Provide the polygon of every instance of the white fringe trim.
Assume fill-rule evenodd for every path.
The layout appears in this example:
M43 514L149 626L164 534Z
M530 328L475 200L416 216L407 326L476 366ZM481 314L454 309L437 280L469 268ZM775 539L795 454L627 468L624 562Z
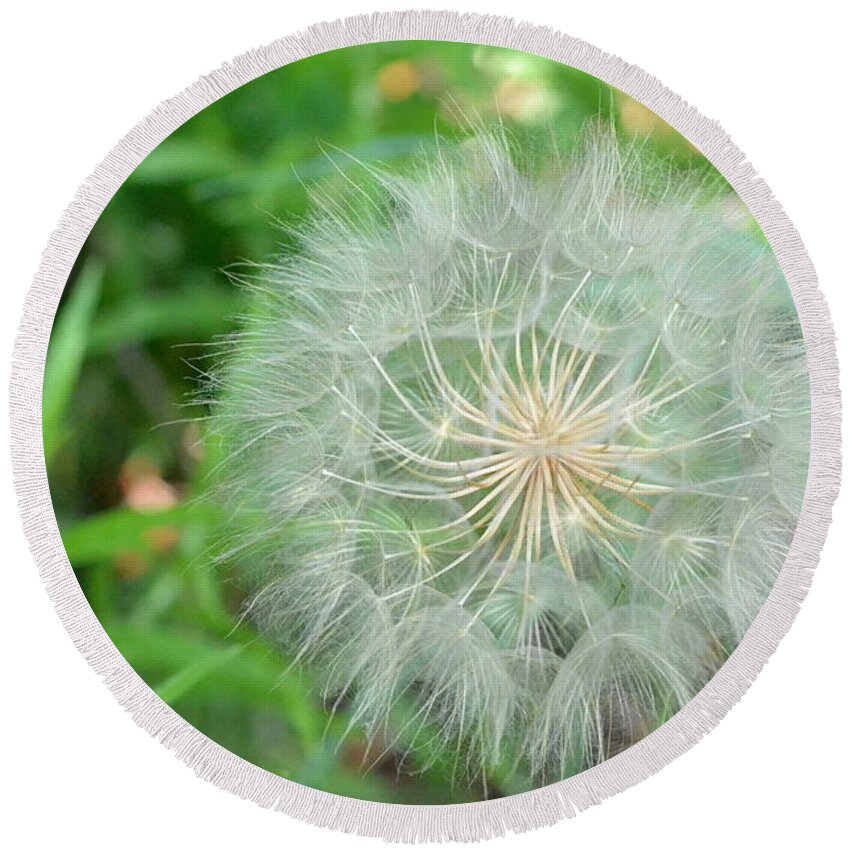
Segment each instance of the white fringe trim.
M642 70L581 41L546 28L496 17L429 10L360 16L319 25L241 55L162 104L123 138L79 190L51 237L27 299L16 342L11 384L12 454L16 486L25 534L54 606L77 647L136 722L168 747L202 778L246 799L320 826L402 842L433 841L473 841L544 826L577 813L649 777L700 740L742 696L790 626L809 587L831 517L840 477L840 399L833 329L808 256L798 234L762 179L717 123L706 118ZM766 603L735 652L701 692L662 727L621 754L581 774L537 790L492 801L454 805L409 806L367 802L314 790L268 773L209 740L159 699L112 645L80 589L60 539L45 471L41 426L42 379L49 338L56 309L71 268L85 240L109 200L138 164L177 127L220 97L263 74L297 60L334 49L372 42L411 39L459 41L507 47L546 57L592 74L640 101L691 141L726 177L765 232L791 288L803 326L810 373L812 417L810 469L804 505L787 560Z

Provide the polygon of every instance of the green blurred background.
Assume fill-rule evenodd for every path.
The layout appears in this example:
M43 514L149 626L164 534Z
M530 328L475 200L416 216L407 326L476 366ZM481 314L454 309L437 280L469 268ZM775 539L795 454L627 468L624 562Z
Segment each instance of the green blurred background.
M400 769L398 754L387 753L374 764L357 733L346 734L346 711L329 712L314 689L309 669L286 672L289 661L239 618L246 592L227 571L212 567L210 553L221 523L215 504L204 496L216 452L203 442L203 408L186 405L198 382L197 360L207 344L234 328L245 297L223 270L245 259L263 261L290 247L278 224L294 221L307 210L307 190L316 182L332 190L351 161L327 153L338 147L362 160L400 167L440 136L461 134L465 118L503 121L518 133L551 127L567 149L588 119L601 113L624 134L645 137L678 167L710 169L705 160L665 123L640 105L589 76L545 59L504 49L440 42L397 42L344 49L309 58L272 72L224 97L178 129L141 164L114 197L92 231L72 273L55 322L48 359L43 410L44 441L51 492L67 553L89 602L120 652L162 698L208 737L263 768L315 788L359 798L408 803L464 802L532 788L529 779L505 768L470 786L453 780L450 754L421 753L435 764L417 773L416 754Z

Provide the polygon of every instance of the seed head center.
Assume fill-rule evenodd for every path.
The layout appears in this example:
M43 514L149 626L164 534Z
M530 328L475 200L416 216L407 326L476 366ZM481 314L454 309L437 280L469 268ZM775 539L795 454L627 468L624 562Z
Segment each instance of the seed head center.
M406 483L384 485L361 481L361 486L408 500L447 499L459 504L462 514L434 531L455 540L466 539L471 526L475 542L442 571L484 554L486 561L482 575L494 562L538 561L551 551L569 575L575 574L571 548L577 532L593 536L604 547L614 551L613 537L636 534L641 528L623 515L622 500L648 508L640 495L657 495L668 488L642 483L627 472L629 462L645 450L622 440L616 422L625 422L643 400L615 390L619 361L607 367L599 363L596 353L563 347L555 332L540 342L535 326L517 333L512 343L495 344L490 334L479 333L477 359L464 361L466 381L450 377L424 322L419 334L428 377L414 395L397 384L374 354L365 350L385 382L398 420L417 431L417 438L397 436L371 422L379 450ZM435 496L423 494L423 481Z

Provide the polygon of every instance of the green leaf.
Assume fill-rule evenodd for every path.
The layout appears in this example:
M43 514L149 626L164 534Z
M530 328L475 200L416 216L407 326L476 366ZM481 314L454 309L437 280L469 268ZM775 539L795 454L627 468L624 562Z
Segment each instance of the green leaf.
M332 175L340 170L345 171L359 167L364 164L380 162L384 165L392 161L415 155L424 148L434 144L433 137L422 134L408 134L378 138L363 143L346 145L345 151L331 148L294 166L290 163L272 166L264 165L232 173L227 176L199 182L195 188L201 200L236 193L254 192L273 187L279 189L288 188Z
M235 634L227 640L195 637L190 630L164 627L140 627L117 624L105 626L109 637L131 665L148 681L162 680L156 690L170 705L191 690L230 698L246 705L276 709L296 733L308 751L321 747L327 721L321 709L309 695L311 689L300 673L287 671L289 662L259 642L253 634Z
M91 259L86 262L75 283L67 302L57 317L51 336L45 370L42 407L42 428L45 457L48 462L60 445L63 437L63 421L79 377L86 352L91 327L100 298L103 275L103 265L98 261Z
M244 295L238 288L224 289L206 283L182 287L173 293L158 293L155 298L143 299L134 294L103 310L92 330L89 349L92 354L109 353L123 345L146 342L156 339L168 338L191 341L207 340L232 328L232 317L244 307Z
M175 136L151 152L132 174L128 183L135 185L168 185L190 183L196 180L224 174L238 173L246 166L241 157L234 151L218 141L202 139L186 139Z
M122 507L91 516L61 529L63 542L69 560L74 567L108 561L118 553L130 551L144 555L150 555L156 552L156 531L175 527L182 530L190 523L214 523L218 515L217 509L211 503L190 502L162 511L142 513L126 507Z
M220 668L224 666L243 651L244 647L237 644L229 646L217 647L200 655L195 661L179 670L154 687L155 691L162 700L171 705L182 697Z

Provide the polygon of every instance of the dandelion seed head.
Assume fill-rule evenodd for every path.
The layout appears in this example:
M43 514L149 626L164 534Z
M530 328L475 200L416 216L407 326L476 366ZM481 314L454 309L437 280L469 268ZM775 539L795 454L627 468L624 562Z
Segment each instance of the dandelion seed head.
M460 143L441 142L403 177L329 153L348 191L314 193L315 212L292 233L297 250L236 277L251 291L253 307L210 374L211 429L224 447L219 486L235 528L222 547L228 558L248 563L257 589L246 611L294 659L322 673L326 699L347 705L351 724L368 733L375 763L392 751L411 769L423 769L437 751L455 753L458 777L485 772L506 759L543 779L570 775L627 747L672 716L717 669L758 612L783 562L801 502L808 459L808 380L802 333L778 263L761 237L728 213L729 196L595 127L572 154L548 149L531 168L503 129L476 131Z

